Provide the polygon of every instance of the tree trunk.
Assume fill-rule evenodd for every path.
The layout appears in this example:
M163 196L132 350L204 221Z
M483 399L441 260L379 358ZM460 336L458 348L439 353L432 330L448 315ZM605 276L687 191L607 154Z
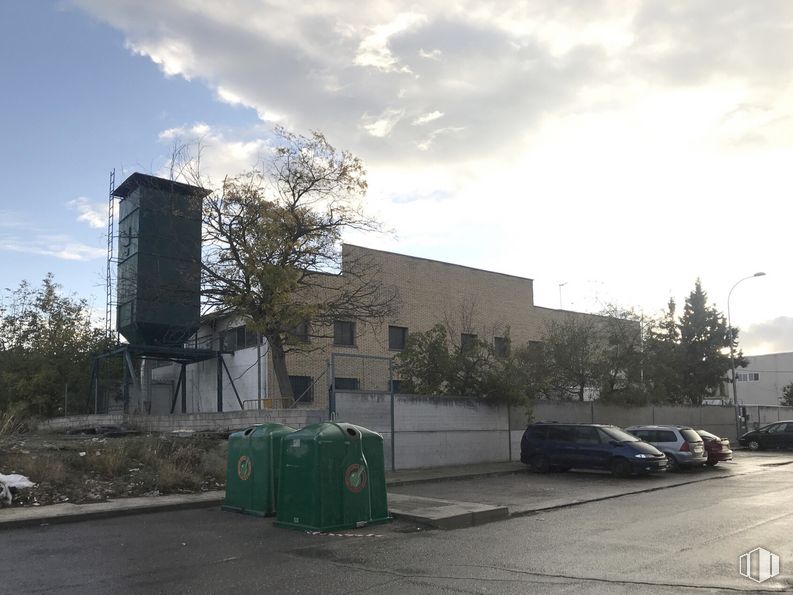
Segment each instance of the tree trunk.
M279 389L280 395L283 398L295 399L294 398L285 359L285 354L280 336L267 337L272 356L274 370Z

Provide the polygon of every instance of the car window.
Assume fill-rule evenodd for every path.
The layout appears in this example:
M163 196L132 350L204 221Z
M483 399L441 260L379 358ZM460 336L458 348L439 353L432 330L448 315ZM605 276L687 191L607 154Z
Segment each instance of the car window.
M677 437L674 431L668 430L656 430L656 437L654 442L665 443L673 443L678 441Z
M602 428L598 428L607 436L607 441L614 440L621 442L635 442L640 440L639 438L617 427L606 427Z
M628 432L642 440L647 440L647 431L645 430L635 429Z
M535 441L537 442L542 441L546 438L547 432L547 428L543 427L533 427L529 429L527 436L529 441Z
M765 430L769 433L775 433L783 431L785 424L774 424L770 426Z
M703 442L702 438L697 432L692 429L680 429L680 433L687 442L692 443Z
M554 441L558 441L573 442L573 437L572 428L563 426L561 427L550 427L548 430L548 439Z
M575 427L574 432L575 442L581 444L597 444L601 442L596 428L592 427Z
M698 430L697 433L703 438L705 438L711 440L717 440L720 438L719 437L709 432L702 430Z
M793 423L786 423L788 424L783 424L785 427L784 431L787 433L793 433Z

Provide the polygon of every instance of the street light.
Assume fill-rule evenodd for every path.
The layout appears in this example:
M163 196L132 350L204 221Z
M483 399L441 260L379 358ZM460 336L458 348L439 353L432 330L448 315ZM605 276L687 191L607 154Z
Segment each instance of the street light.
M558 284L559 292L559 297L560 309L564 308L563 307L562 296L562 287L566 285L567 285L568 282L563 282Z
M765 272L757 272L755 274L742 278L733 285L728 294L727 307L728 305L728 325L730 332L730 355L732 374L733 401L736 408L738 404L737 397L737 390L736 375L734 357L734 331L731 323L730 304L730 298L733 290L742 282L748 279L765 276Z

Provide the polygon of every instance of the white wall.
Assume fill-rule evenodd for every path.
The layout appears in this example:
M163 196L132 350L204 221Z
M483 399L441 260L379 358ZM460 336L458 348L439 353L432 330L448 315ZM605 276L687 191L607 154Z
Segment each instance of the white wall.
M257 366L257 349L254 347L238 350L231 354L224 354L224 360L238 392L241 400L256 399L257 391L257 374L261 373L262 398L266 398L266 344L261 349L262 356L261 367ZM213 359L188 365L186 371L187 383L187 413L217 412L217 360ZM152 372L152 379L156 382L170 381L175 389L180 371L180 365L172 364L167 366L156 368ZM223 411L235 411L241 409L227 374L224 369L223 374ZM170 413L171 401L164 404L160 402L165 394L163 391L153 391L151 412ZM181 412L181 392L177 398L175 413ZM249 403L245 408L255 408L257 404Z
M738 381L736 386L739 403L764 405L779 405L783 387L793 381L793 352L781 353L747 357L748 365L737 370L737 374L752 372L759 373L759 381Z

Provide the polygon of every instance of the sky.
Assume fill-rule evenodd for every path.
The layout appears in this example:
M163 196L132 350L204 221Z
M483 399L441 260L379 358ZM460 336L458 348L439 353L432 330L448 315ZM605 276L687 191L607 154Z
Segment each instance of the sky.
M23 278L36 284L50 271L65 290L86 298L97 311L104 312L108 175L115 168L117 184L134 171L162 175L175 142L202 142L202 172L217 180L252 168L266 153L277 125L299 134L320 130L335 147L352 151L366 163L369 185L367 208L392 233L345 237L351 243L535 279L535 305L596 313L611 303L656 316L673 297L680 308L699 278L712 304L726 314L728 306L746 355L793 351L793 278L789 273L793 134L793 6L789 1L701 0L659 1L486 0L447 2L232 0L40 0L0 3L0 174L0 288L15 288Z

